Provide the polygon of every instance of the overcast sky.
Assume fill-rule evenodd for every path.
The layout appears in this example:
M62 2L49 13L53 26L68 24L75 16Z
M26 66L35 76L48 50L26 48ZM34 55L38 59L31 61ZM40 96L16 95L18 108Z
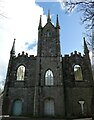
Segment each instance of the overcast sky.
M50 9L52 22L54 25L56 22L56 16L58 13L59 17L59 21L61 29L60 35L61 43L61 50L62 54L68 54L72 52L77 49L78 52L82 52L83 51L82 47L83 45L83 41L82 37L84 37L84 33L83 35L84 30L83 25L80 24L80 15L75 12L74 12L69 15L65 14L64 8L63 7L61 3L49 2L51 3L44 2L41 0L2 0L0 3L0 11L5 17L0 16L0 81L4 81L4 80L6 77L6 73L9 59L10 55L10 50L11 50L14 38L16 39L16 48L15 46L16 51L16 55L21 52L24 51L31 55L33 54L36 55L37 46L38 34L38 27L39 23L40 15L42 15L42 25L44 26L46 23L47 19L48 9ZM55 0L58 1L62 1L60 0ZM63 1L65 0L61 0Z

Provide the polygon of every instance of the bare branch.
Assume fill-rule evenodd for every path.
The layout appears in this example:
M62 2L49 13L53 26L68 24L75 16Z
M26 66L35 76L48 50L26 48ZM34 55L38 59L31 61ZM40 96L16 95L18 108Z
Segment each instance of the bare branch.
M92 26L94 26L94 24L92 24L92 21L94 17L94 0L87 0L89 1L85 0L81 1L83 0L79 1L81 0L73 0L75 1L71 0L66 2L65 1L65 5L67 9L67 11L68 13L72 11L73 11L74 7L75 9L76 7L78 12L82 12L82 18L81 19L82 23L86 24L86 28L88 29L92 29Z
M81 23L85 25L86 33L87 36L92 47L92 42L91 37L92 39L91 35L92 37L92 27L94 30L94 0L67 0L69 1L65 1L64 3L67 10L67 14L68 13L72 12L76 7L77 12L83 13L82 14L81 19Z

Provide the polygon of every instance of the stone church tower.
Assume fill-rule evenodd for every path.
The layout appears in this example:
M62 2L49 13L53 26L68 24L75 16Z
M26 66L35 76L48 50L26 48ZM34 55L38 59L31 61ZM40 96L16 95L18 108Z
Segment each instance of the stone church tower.
M58 21L58 15L57 18L56 27L51 23L50 14L49 12L48 15L47 23L43 28L41 24L41 19L40 17L40 22L38 30L39 30L38 37L38 42L37 61L36 65L37 67L37 71L35 72L39 73L36 75L36 97L38 101L34 101L38 103L36 104L35 105L35 110L36 108L35 112L40 113L42 116L44 110L44 114L49 114L49 113L54 115L55 114L59 116L64 115L65 111L64 110L64 88L62 76L62 64L60 60L61 58L60 46L59 31L60 27ZM51 107L49 112L49 109L47 105L49 104ZM39 111L36 110L38 110L37 108L39 104ZM39 98L39 99L37 98L38 96ZM59 103L58 101L59 98ZM46 113L47 111L48 113Z
M38 29L38 41L37 56L30 55L29 57L27 53L25 54L23 51L21 55L19 52L18 56L15 56L15 38L14 40L12 48L10 54L10 58L7 72L6 81L5 85L3 98L2 113L3 115L16 116L26 116L24 117L30 116L39 118L42 117L45 119L45 117L52 118L50 117L57 118L76 118L92 116L92 112L93 98L93 81L90 61L89 56L89 52L84 38L84 54L82 57L81 53L77 53L77 51L76 51L70 55L66 55L62 57L60 49L60 28L59 24L58 15L57 14L56 21L56 25L54 26L51 21L50 14L50 12L48 12L48 16L46 25L43 28L42 23L42 16L40 16L40 19Z

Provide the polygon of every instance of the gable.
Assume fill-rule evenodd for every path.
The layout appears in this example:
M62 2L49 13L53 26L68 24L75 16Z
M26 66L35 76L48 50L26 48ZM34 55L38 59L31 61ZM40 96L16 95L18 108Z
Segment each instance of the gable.
M47 30L48 28L51 29L55 29L55 26L50 22L46 24L43 28L43 30Z

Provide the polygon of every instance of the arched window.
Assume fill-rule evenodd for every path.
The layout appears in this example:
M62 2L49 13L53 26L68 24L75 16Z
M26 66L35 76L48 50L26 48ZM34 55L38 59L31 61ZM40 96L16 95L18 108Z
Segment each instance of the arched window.
M13 115L18 116L22 114L22 101L20 100L15 100L13 104L12 116Z
M44 102L44 114L47 116L54 116L54 100L52 99L46 99Z
M45 85L49 85L50 86L54 84L53 78L53 74L51 70L47 70L49 71L46 71L45 78Z
M22 64L19 68L18 66L17 73L17 80L19 81L24 80L25 72L25 68Z
M79 65L75 65L74 68L74 70L75 80L83 80L81 67Z

